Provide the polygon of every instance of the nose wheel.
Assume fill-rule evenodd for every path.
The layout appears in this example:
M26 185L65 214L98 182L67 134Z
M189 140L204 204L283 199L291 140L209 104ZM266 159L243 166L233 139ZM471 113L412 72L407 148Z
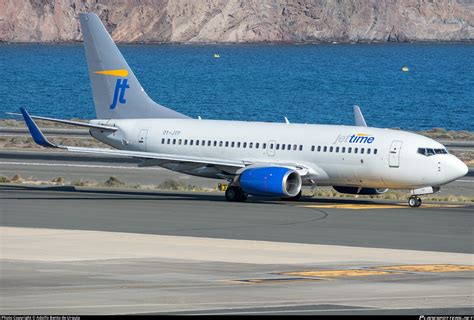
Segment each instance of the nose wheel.
M417 196L411 196L408 201L409 206L412 207L417 207L421 206L422 202L421 198L420 198Z

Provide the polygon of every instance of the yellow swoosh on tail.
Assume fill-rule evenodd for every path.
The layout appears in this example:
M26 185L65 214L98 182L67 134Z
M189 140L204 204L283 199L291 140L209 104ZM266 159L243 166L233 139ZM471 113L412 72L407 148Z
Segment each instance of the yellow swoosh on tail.
M100 74L109 75L120 77L124 77L128 76L128 70L122 69L119 69L115 70L105 70L93 72L96 74Z

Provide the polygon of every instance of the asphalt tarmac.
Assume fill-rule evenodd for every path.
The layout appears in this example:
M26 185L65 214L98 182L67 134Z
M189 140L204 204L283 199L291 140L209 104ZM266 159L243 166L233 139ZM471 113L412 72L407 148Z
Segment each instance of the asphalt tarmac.
M37 187L17 185L0 185L2 267L0 312L4 314L149 314L468 314L473 314L473 246L474 206L467 204L431 204L415 209L396 202L322 199L306 199L297 203L255 198L246 203L227 203L221 193L208 193L111 190L65 187Z

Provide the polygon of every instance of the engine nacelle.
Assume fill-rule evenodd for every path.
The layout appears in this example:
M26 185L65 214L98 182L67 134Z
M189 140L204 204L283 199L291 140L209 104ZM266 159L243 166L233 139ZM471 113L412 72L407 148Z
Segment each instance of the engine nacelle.
M343 186L333 186L333 188L337 191L341 193L349 194L370 195L375 195L382 194L388 191L390 189L386 189L366 188L353 187Z
M250 168L243 171L240 176L240 186L245 193L256 195L261 195L285 197L294 197L301 191L302 181L301 176L294 170L283 167L257 167L255 168Z

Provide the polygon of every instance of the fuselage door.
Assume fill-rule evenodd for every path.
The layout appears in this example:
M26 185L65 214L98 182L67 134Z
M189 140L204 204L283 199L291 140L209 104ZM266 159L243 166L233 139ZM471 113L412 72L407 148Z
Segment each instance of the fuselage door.
M402 143L404 142L395 140L391 144L389 154L389 167L398 168L400 164L400 152L402 145Z
M276 142L274 140L270 140L269 142L268 140L267 149L267 155L269 156L273 156L271 157L275 156L275 152Z
M148 131L147 129L143 129L141 130L140 130L138 138L138 148L142 151L146 151L146 142Z

